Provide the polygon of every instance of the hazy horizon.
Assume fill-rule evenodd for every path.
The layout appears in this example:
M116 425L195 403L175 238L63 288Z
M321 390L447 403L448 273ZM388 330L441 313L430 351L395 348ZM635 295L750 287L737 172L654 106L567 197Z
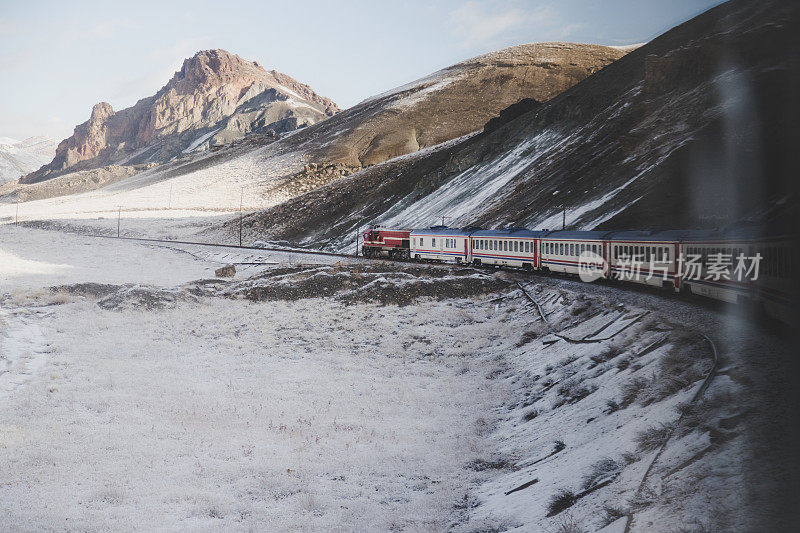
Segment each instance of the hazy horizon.
M679 0L668 5L657 1L611 0L600 5L590 0L520 2L495 0L459 2L451 0L434 5L419 1L408 1L387 7L358 2L335 7L318 2L287 6L270 3L244 2L236 7L219 8L219 4L198 2L165 5L146 1L131 9L92 2L69 3L46 2L36 6L0 1L0 76L7 81L0 107L0 136L21 139L45 134L58 140L70 136L74 126L87 120L93 105L106 100L117 112L158 91L179 68L184 60L200 50L220 48L291 76L345 109L371 96L409 82L457 62L503 47L535 42L564 41L618 46L645 42L720 2L700 0Z

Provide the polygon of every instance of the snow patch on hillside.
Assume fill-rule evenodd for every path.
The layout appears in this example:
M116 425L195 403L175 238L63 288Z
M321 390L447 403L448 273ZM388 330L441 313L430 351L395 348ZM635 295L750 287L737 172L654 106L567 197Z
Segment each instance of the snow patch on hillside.
M183 151L184 154L194 151L198 147L207 140L217 133L222 128L217 128L207 133L202 135L197 138L188 146Z
M519 144L499 157L484 163L478 164L459 174L432 193L416 201L413 193L384 214L377 222L386 227L425 227L436 223L445 214L448 224L456 226L469 224L497 198L507 184L546 153L546 149L557 144L563 137L549 130Z
M6 137L0 137L0 185L6 182L15 180L29 173L38 169L43 165L49 163L55 155L57 142L49 137L40 136L26 139L22 141Z

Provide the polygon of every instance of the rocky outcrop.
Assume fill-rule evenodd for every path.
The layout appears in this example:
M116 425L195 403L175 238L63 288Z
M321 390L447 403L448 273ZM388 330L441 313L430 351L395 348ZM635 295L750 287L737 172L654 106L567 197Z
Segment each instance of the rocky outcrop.
M336 113L339 109L334 102L317 94L309 87L282 73L264 70L258 63L244 60L223 50L201 51L185 61L182 67L165 86L152 96L141 100L131 107L117 112L106 102L96 103L88 121L76 127L73 135L59 144L52 162L22 179L21 183L34 183L68 172L105 166L113 163L132 164L168 161L183 152L201 149L233 140L252 132L284 132L313 124Z

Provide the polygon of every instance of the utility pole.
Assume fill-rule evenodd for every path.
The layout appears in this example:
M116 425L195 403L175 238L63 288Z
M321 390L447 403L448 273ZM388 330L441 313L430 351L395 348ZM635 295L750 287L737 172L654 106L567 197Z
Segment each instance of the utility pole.
M356 258L358 256L359 238L359 234L360 230L359 227L356 227L356 231L355 248L355 254Z
M242 246L242 240L243 220L243 216L242 212L243 206L243 196L244 186L241 187L240 202L240 206L239 213L240 211L239 226L239 246Z
M172 190L173 186L174 185L170 184L169 196L168 205L168 209L171 209L171 202Z
M117 238L121 237L120 236L120 228L121 210L121 206L118 206L118 219L117 234Z
M16 225L18 225L18 220L19 204L19 200L17 200L16 205L15 226Z
M562 204L562 230L566 229L565 228L565 215L566 211L565 209L565 205Z

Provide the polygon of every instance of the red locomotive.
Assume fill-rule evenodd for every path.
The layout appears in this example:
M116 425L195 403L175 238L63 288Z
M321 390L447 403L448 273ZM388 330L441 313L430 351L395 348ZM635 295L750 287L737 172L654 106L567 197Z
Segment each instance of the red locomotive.
M377 227L370 227L363 234L363 239L362 254L366 257L386 257L400 259L409 259L410 241L410 234L411 230L398 229L390 230Z

